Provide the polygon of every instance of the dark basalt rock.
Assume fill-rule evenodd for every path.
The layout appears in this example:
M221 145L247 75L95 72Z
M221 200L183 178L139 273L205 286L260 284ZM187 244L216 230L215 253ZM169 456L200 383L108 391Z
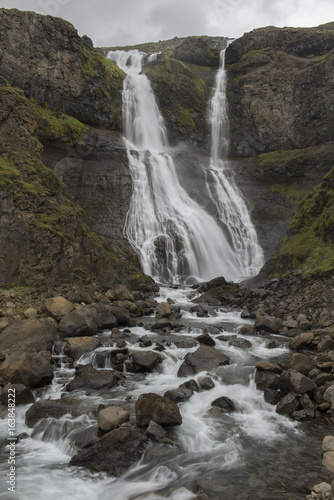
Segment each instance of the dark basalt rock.
M217 367L221 365L229 364L230 360L229 358L215 349L211 347L205 346L201 346L193 353L188 353L178 372L178 376L183 377L194 375L202 371L210 371Z
M121 427L106 434L96 443L91 446L87 449L81 451L71 459L69 465L76 466L86 467L92 471L97 472L105 472L109 475L118 477L124 473L140 459L145 450L149 440L145 435L138 430L130 427Z
M182 424L182 418L177 404L173 401L153 393L147 393L141 395L138 399L135 406L137 426L142 427L148 425L151 420L163 426L174 426Z
M99 370L95 369L92 365L85 365L77 370L75 378L68 384L67 383L66 389L69 391L73 391L77 389L90 390L104 389L108 389L113 387L117 384L119 380L119 376L114 372L110 370Z

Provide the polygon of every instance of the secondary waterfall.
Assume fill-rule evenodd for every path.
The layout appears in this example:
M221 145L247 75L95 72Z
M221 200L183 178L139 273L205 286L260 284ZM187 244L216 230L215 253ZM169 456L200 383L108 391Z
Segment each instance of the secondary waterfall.
M216 206L221 220L225 225L231 241L231 245L241 273L244 277L257 275L264 262L264 257L262 249L259 244L255 228L252 222L246 205L242 195L235 184L228 165L229 136L228 132L228 111L226 91L225 48L220 55L220 66L216 76L215 89L210 105L210 112L209 117L211 129L211 151L210 168L207 172L207 187Z
M208 280L220 275L229 280L237 281L246 274L255 274L260 266L254 266L254 262L244 264L243 256L234 242L235 229L231 226L231 235L225 232L223 226L204 210L198 202L192 198L180 184L172 156L167 152L168 146L166 130L149 81L141 72L143 59L152 57L136 50L109 52L108 57L116 61L120 68L127 73L123 88L123 118L128 158L133 184L133 191L125 227L125 233L130 242L140 253L144 272L160 282L170 282L188 284L202 280ZM233 213L220 216L225 225L243 225L233 219L243 211L236 212L235 208ZM217 196L209 191L215 202L219 208L219 194L217 181ZM243 245L247 247L251 244L248 238Z

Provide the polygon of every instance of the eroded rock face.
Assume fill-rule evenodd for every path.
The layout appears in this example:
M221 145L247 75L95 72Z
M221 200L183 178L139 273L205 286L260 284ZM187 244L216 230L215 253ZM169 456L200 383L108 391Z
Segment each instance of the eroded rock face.
M47 103L51 109L56 109L74 116L83 122L95 125L105 125L116 129L120 126L122 82L125 74L110 61L107 65L101 53L95 50L87 37L79 37L77 31L71 24L56 17L45 16L30 12L24 12L14 9L10 10L0 9L0 47L3 55L1 64L0 75L7 79L13 86L23 89L26 96L34 98L41 104ZM109 101L106 107L106 95ZM104 93L99 91L104 87Z
M286 149L302 148L333 140L333 119L332 115L333 91L330 83L334 76L333 64L334 56L334 37L330 23L327 27L306 29L282 28L265 28L254 30L235 41L227 48L226 61L229 66L228 98L229 102L231 134L231 150L233 155L249 156L258 153Z

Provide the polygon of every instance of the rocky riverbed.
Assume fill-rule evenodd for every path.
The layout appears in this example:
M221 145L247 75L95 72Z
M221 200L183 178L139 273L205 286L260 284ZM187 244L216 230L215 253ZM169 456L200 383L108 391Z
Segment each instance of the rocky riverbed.
M334 438L330 437L333 415L333 353L334 313L332 294L334 283L333 275L315 279L290 278L238 285L218 278L186 292L192 302L187 306L177 303L184 292L172 291L155 299L156 292L132 292L123 285L102 288L97 285L65 285L49 289L20 288L1 290L0 374L2 387L1 402L5 409L10 391L15 388L17 406L25 411L25 425L33 429L31 437L56 432L44 424L49 421L58 422L60 435L64 434L62 419L69 413L74 421L89 413L91 426L75 438L75 453L69 464L114 476L122 475L139 461L152 442L174 447L179 438L172 429L181 426L182 418L190 418L184 409L188 401L198 398L205 409L206 399L211 400L210 418L223 418L240 410L240 402L228 390L222 395L217 389L221 375L224 382L245 384L255 367L253 379L254 389L265 409L273 408L271 419L307 427L316 437L319 448L313 476L309 466L296 497L301 499L308 492L311 498L330 498L331 481L334 477ZM218 486L210 490L207 479L196 482L199 498L219 498ZM101 401L93 410L90 398L83 400L82 395L110 393L116 394L111 400ZM195 493L179 493L174 497L169 489L168 498L194 498ZM176 355L178 366L168 373L166 367ZM233 376L231 371L236 362L245 366ZM254 361L241 361L240 353L247 353ZM322 469L320 443L324 435ZM249 498L261 498L250 488ZM121 397L123 387L127 387L127 398ZM180 383L172 387L175 376L180 378ZM137 384L147 384L147 390L139 389ZM167 378L158 380L161 369ZM158 377L152 386L150 377ZM292 498L286 493L281 498Z

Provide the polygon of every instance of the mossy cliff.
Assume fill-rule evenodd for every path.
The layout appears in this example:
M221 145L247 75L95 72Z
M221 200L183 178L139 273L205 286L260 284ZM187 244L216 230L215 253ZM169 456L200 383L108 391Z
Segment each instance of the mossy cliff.
M226 44L227 38L219 37L197 36L199 37L177 38L170 40L123 47L112 47L101 49L105 55L109 50L121 49L125 50L136 49L150 54L157 53L157 59L145 65L142 72L149 78L167 128L169 141L172 145L181 142L200 147L207 151L209 131L207 123L208 109L208 102L213 92L214 80L219 64L221 50Z
M90 134L85 126L69 117L48 111L44 113L39 106L27 99L21 91L13 88L1 77L0 84L0 131L1 145L0 168L0 210L1 220L0 243L0 280L3 285L11 283L38 286L65 281L70 282L74 280L116 282L122 281L134 287L151 282L139 272L138 262L134 259L133 264L127 263L121 253L117 255L110 246L106 246L100 236L87 225L87 217L52 170L44 165L41 159L43 147L37 136L39 124L42 128L42 135L57 136L59 129L55 125L58 119L62 125L64 122L68 144L79 141L83 134Z
M106 59L98 50L94 49L91 40L87 37L80 37L75 29L70 23L58 18L40 15L32 12L24 12L14 9L0 9L0 48L1 56L0 73L10 84L23 90L25 96L34 98L39 105L47 104L50 109L68 114L86 123L116 129L121 128L121 93L124 74L113 61Z
M302 273L304 275L317 274L334 270L334 166L320 184L310 193L305 198L301 203L296 214L292 219L288 230L282 245L270 264L270 272L276 275L280 275L292 272Z

